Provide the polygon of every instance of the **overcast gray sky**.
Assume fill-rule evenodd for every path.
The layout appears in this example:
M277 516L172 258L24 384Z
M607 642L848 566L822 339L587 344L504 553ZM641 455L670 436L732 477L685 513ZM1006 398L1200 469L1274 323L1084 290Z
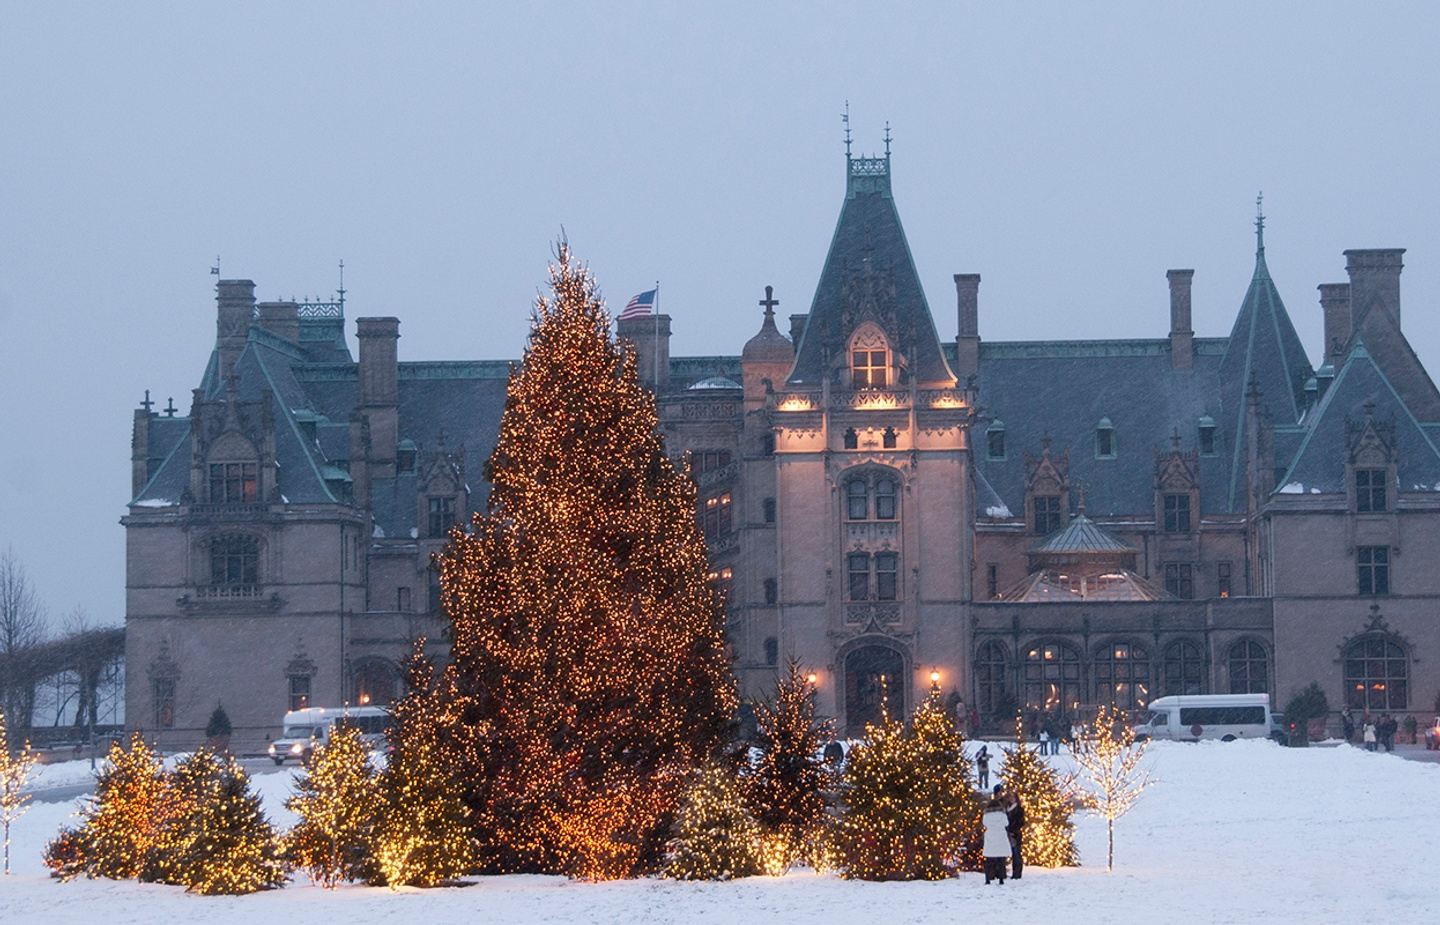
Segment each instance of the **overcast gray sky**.
M563 226L614 303L661 280L662 309L674 317L674 353L736 352L758 325L761 287L774 284L783 314L807 309L844 191L840 112L849 98L858 153L879 149L884 119L894 127L894 192L942 337L954 337L953 272L981 272L981 336L1002 339L1164 336L1168 324L1166 268L1195 267L1195 328L1203 335L1227 334L1252 270L1254 194L1266 191L1268 264L1313 360L1321 338L1315 284L1344 279L1344 248L1405 246L1404 327L1423 360L1440 373L1440 208L1436 5L1307 3L907 4L488 4L45 4L1 1L0 25L0 547L13 546L55 614L81 604L106 623L122 618L130 417L145 388L186 408L214 340L213 259L220 254L224 276L254 278L261 298L330 294L343 256L351 316L394 313L402 319L401 359L518 357L552 240Z

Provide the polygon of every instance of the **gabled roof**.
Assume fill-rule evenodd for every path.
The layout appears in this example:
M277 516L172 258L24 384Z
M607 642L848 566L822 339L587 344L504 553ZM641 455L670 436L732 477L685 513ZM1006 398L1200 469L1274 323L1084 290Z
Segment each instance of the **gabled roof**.
M879 317L896 350L907 357L911 376L918 382L954 381L955 377L943 355L933 320L892 196L890 181L890 155L879 158L847 158L847 192L788 381L793 385L819 386L826 372L827 358L842 354L849 336L847 321L872 309Z
M1369 414L1376 421L1394 424L1393 437L1398 458L1398 486L1401 491L1440 491L1440 450L1363 344L1355 342L1336 377L1311 416L1304 438L1276 492L1282 494L1345 493L1345 469L1349 448L1347 425L1360 425Z
M1227 506L1234 511L1243 507L1246 440L1247 391L1253 381L1258 390L1260 403L1276 426L1297 423L1304 409L1304 383L1314 374L1301 343L1267 268L1263 235L1263 215L1256 220L1257 245L1254 274L1229 338L1229 344L1219 368L1220 395L1223 412L1221 419L1230 456Z
M1440 421L1440 393L1403 332L1397 319L1382 306L1373 303L1361 309L1363 313L1355 319L1353 336L1347 347L1351 347L1363 340L1370 354L1386 373L1387 378L1418 420L1429 422Z

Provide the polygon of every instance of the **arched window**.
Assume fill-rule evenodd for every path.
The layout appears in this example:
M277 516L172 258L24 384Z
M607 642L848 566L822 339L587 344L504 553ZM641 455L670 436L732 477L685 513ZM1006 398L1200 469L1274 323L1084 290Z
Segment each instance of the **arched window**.
M1233 644L1228 651L1229 684L1231 693L1269 693L1268 679L1269 675L1268 657L1263 645L1253 640L1242 640Z
M1346 704L1353 709L1366 710L1408 710L1408 656L1403 646L1391 637L1373 634L1351 642L1344 651L1344 673Z
M875 501L875 518L879 520L892 520L896 518L897 483L893 478L882 477L876 480L874 489Z
M843 435L843 445L845 449L858 449L858 435L855 429L853 428L847 428Z
M986 430L987 450L987 458L994 460L1002 460L1006 458L1006 434L1004 422L996 418Z
M1163 658L1163 691L1165 695L1202 694L1206 692L1206 673L1200 646L1190 640L1177 640L1165 648Z
M382 706L390 704L396 699L398 691L397 676L395 668L383 659L369 658L358 662L354 670L353 683L353 702L359 705L371 705Z
M1096 703L1111 704L1128 712L1142 708L1150 701L1150 669L1148 652L1142 646L1120 642L1106 645L1096 650L1094 667Z
M764 652L765 664L768 666L775 666L778 661L778 641L776 637L767 637L764 641Z
M1008 675L1008 664L1004 648L999 642L989 641L982 645L976 655L975 664L977 707L982 716L990 717L1010 710L1014 706L1013 699L1009 692Z
M1116 452L1114 426L1108 417L1104 417L1098 423L1096 429L1096 456L1100 458L1115 458Z
M259 545L256 538L244 535L225 535L212 539L210 547L211 585L232 587L258 585Z
M882 704L890 716L903 717L906 713L906 677L904 657L894 649L873 645L856 649L847 655L844 662L846 719L848 730L853 733L862 733L865 724L876 722L881 718Z
M1082 692L1082 665L1079 652L1070 646L1059 642L1033 645L1026 650L1023 665L1025 703L1028 708L1052 711L1073 711L1080 707Z
M868 493L865 481L861 478L856 478L846 483L846 514L848 520L861 521L868 519L869 515Z

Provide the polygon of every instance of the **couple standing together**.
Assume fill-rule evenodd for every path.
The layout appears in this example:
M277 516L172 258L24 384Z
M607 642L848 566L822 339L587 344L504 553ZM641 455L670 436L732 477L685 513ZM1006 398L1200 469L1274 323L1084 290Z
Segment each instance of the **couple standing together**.
M986 884L997 878L1001 886L1005 882L1007 856L1011 861L1012 879L1020 879L1023 871L1022 849L1025 812L1017 793L1007 792L1003 786L996 784L991 798L985 806L982 821L984 831L983 838L984 870Z

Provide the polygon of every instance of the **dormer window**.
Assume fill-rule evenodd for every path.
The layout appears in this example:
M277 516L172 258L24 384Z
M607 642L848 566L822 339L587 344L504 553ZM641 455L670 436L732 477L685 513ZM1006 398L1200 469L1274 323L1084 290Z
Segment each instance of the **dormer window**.
M1113 425L1109 418L1105 417L1101 419L1096 428L1096 457L1101 458L1115 458L1116 454L1115 434Z
M1003 460L1006 456L1006 435L1004 422L996 420L986 429L987 457L992 460Z
M1388 507L1386 470L1377 468L1356 468L1354 472L1356 499L1356 511L1360 513L1375 513L1387 511Z
M398 473L412 473L416 471L417 453L417 448L413 441L407 439L401 441L397 448L396 463Z
M1213 456L1217 454L1216 439L1216 425L1213 419L1208 416L1204 416L1199 419L1198 432L1199 451L1202 456Z
M851 340L850 351L852 386L855 390L864 389L886 388L890 383L890 352L884 335L874 324L866 324L859 329Z
M211 503L252 503L257 500L258 494L257 466L253 463L210 463L209 468L209 499Z

